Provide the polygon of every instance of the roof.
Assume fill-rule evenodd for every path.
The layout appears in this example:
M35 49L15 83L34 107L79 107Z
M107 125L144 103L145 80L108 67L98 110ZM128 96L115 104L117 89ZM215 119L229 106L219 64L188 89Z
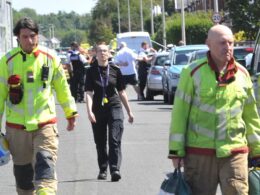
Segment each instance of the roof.
M203 50L208 49L208 46L204 44L198 44L196 45L188 45L173 47L172 50L180 51L187 50L198 50L205 49Z
M146 36L144 37L150 36L148 32L136 31L132 32L128 32L120 33L117 34L117 38L130 37L139 37Z

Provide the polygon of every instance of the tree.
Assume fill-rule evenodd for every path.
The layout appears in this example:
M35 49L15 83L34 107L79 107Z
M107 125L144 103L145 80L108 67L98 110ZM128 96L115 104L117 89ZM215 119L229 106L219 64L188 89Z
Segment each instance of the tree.
M112 33L112 29L110 25L109 27L105 21L105 18L104 20L100 19L95 19L97 20L93 20L90 26L89 37L90 43L93 44L100 42L104 42L109 43L112 38L113 40L114 34Z
M18 21L20 19L23 17L28 17L32 18L37 21L38 20L38 16L35 10L30 8L24 8L19 11L19 12L15 10L13 10L13 21L15 25Z
M258 30L260 26L260 11L259 13L260 7L260 2L259 0L255 0L253 4L249 4L249 0L229 0L227 3L227 11L229 12L229 16L232 20L232 28L234 32L235 33L240 31L244 31L246 36L249 40L254 40L256 36Z

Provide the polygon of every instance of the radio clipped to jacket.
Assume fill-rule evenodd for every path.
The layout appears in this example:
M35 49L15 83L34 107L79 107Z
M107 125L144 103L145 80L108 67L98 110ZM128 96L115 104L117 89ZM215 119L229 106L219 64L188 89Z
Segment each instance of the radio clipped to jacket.
M9 98L11 103L14 104L18 104L22 101L23 93L23 87L21 81L21 79L19 75L12 75L8 78L9 92Z
M42 67L41 79L43 82L43 88L46 88L46 83L48 79L49 73L49 65L48 67L45 63Z

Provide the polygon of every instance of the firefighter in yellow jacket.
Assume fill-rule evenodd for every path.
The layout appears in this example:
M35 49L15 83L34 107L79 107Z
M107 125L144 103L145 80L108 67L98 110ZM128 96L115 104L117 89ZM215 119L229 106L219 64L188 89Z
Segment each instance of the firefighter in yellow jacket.
M245 68L236 62L233 57L233 47L234 41L232 31L227 27L223 25L215 25L208 32L207 44L209 48L209 51L206 58L196 61L187 67L182 71L174 102L170 131L169 152L169 157L172 161L174 166L184 165L185 178L190 186L193 195L215 195L219 183L223 195L233 195L237 194L244 195L248 194L248 153L250 159L260 166L260 121L256 106L256 101L254 96L252 83L249 75Z
M58 142L58 134L56 124L55 102L53 92L54 90L60 104L63 109L68 122L67 130L72 131L75 125L75 118L77 114L76 106L73 98L70 92L62 66L59 60L51 50L38 46L38 26L34 21L29 18L22 18L17 23L13 31L18 40L19 47L15 48L9 52L1 59L0 64L0 123L5 109L6 123L6 137L8 141L14 165L14 174L16 181L16 187L18 195L30 195L34 194L41 195L52 195L56 194L57 188L57 180L55 166L57 158Z

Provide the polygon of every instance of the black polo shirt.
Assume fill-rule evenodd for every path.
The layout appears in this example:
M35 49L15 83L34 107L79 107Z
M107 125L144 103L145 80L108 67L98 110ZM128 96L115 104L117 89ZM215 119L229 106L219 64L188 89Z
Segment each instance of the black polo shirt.
M93 103L92 110L96 113L110 107L121 107L121 103L120 98L117 91L121 91L125 89L125 84L124 84L122 75L120 70L117 66L113 64L109 64L107 67L103 67L95 65L91 66L87 71L87 73L85 85L85 91L92 91L94 92L93 99ZM104 79L106 79L108 68L109 68L108 84L105 88L105 93L107 100L108 98L108 103L102 105L103 95L103 87L100 76Z

